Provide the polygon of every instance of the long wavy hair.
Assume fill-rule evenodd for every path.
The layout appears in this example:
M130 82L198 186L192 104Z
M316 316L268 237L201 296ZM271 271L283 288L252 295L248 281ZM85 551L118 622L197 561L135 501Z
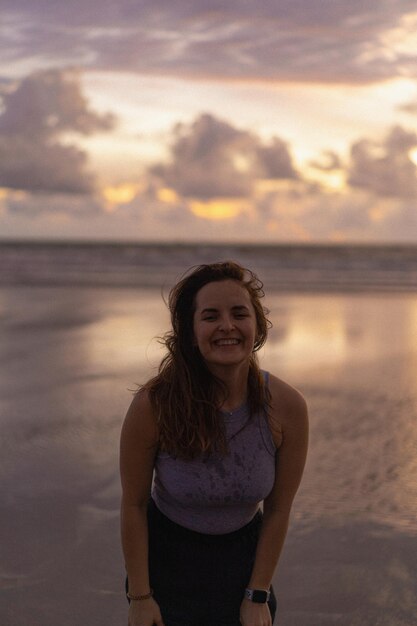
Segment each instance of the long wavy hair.
M218 409L227 398L227 390L224 384L211 373L194 342L193 322L196 305L196 295L203 286L209 283L230 280L238 282L249 294L256 316L256 338L250 359L248 381L248 403L251 416L265 408L269 401L269 394L260 371L256 352L264 345L271 324L267 318L267 309L262 306L261 299L264 295L263 284L253 272L232 261L200 265L190 269L170 292L168 300L172 327L160 340L165 346L167 351L160 364L158 374L141 388L148 391L151 404L158 420L160 449L180 458L189 459L214 453L225 455L228 450L224 421Z

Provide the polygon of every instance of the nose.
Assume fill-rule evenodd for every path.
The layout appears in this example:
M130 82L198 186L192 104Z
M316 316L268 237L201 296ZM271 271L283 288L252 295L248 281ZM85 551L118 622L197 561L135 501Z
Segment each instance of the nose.
M234 319L229 316L223 316L220 320L219 326L219 330L223 331L224 332L229 332L234 329L235 325L234 324Z

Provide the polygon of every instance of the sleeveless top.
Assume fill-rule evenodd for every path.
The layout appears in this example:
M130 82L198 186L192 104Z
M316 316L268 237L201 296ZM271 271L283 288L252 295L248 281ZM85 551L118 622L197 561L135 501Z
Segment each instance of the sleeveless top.
M190 460L176 458L165 452L158 452L155 462L152 497L160 511L175 523L194 531L207 534L223 534L235 531L251 521L258 509L260 502L266 498L271 491L275 481L275 455L277 451L272 436L265 411L250 417L248 405L246 404L231 413L220 411L225 421L226 432L229 449L227 456L222 456L215 454ZM268 374L264 372L266 385L268 380Z

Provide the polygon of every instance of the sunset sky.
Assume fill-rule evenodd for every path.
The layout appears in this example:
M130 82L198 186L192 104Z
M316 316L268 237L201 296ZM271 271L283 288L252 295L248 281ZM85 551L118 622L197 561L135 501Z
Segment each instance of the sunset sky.
M417 6L415 0L286 0L264 1L88 0L3 0L0 11L0 238L147 240L417 242Z

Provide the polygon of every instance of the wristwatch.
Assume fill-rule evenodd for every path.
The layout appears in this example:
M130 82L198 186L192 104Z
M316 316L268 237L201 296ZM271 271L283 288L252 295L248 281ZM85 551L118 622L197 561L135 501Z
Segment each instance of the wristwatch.
M245 598L246 598L255 603L268 603L270 596L270 591L256 589L252 589L246 588L245 593Z

